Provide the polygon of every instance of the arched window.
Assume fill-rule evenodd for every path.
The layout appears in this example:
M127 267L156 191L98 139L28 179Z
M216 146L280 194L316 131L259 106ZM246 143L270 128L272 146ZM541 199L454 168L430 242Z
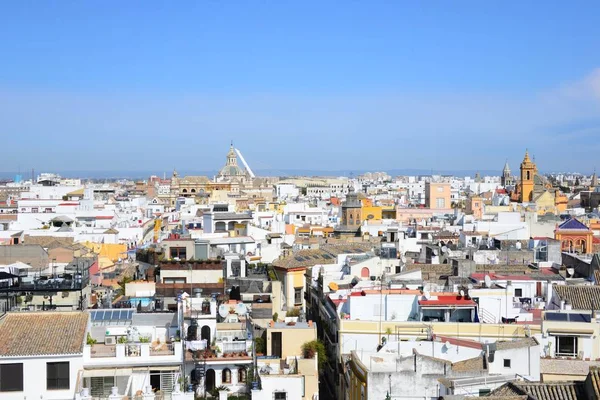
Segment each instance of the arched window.
M222 370L222 382L230 384L231 382L231 372L229 368L226 368Z
M183 193L187 193L187 189L183 189L182 191Z
M586 253L586 242L585 240L581 240L580 243L579 248L582 253Z
M191 191L191 193L196 193L196 189L192 188Z
M238 371L238 383L246 383L247 373L246 368L239 368Z
M530 171L526 171L526 180L530 180L531 179L530 176Z
M369 268L365 267L363 267L361 271L361 277L364 278L369 278L370 274Z

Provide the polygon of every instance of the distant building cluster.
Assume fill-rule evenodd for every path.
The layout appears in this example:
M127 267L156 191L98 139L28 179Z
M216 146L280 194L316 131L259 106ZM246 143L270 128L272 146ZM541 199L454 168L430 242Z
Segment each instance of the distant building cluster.
M391 176L381 171L352 177L258 177L232 143L217 176L152 176L145 180L96 183L44 173L27 180L20 176L0 187L0 399L152 400L235 399L269 400L464 399L483 396L499 399L599 399L600 349L600 188L597 175L563 174L543 175L527 151L515 177L507 162L497 176Z

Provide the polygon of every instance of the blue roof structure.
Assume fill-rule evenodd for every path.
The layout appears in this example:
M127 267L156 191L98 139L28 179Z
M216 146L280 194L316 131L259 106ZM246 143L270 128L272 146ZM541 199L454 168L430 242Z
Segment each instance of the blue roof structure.
M583 230L588 231L589 229L587 226L575 218L571 218L558 226L558 229L563 230Z

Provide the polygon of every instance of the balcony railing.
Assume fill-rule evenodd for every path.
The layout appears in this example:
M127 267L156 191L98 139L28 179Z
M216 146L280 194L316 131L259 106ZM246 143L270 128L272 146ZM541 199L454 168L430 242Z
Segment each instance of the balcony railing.
M222 342L218 345L222 347L222 349L223 353L228 353L241 352L246 351L246 342L244 341L233 341L231 342Z
M84 360L93 359L95 363L105 364L115 362L110 359L118 359L124 362L128 360L133 363L148 362L152 363L152 360L159 360L163 357L178 359L182 356L182 347L180 342L173 343L165 343L157 345L153 345L149 343L130 343L110 345L101 344L87 345L84 348Z

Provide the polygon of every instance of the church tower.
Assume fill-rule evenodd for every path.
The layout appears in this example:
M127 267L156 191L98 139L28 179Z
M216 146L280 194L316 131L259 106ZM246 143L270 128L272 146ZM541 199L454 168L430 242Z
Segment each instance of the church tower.
M521 181L520 202L527 202L532 201L533 196L534 184L534 177L537 173L537 168L535 163L531 160L529 156L528 151L526 151L523 161L520 166L521 177Z
M511 173L511 171L508 164L507 160L503 169L501 180L501 184L504 188L505 187L512 184Z

